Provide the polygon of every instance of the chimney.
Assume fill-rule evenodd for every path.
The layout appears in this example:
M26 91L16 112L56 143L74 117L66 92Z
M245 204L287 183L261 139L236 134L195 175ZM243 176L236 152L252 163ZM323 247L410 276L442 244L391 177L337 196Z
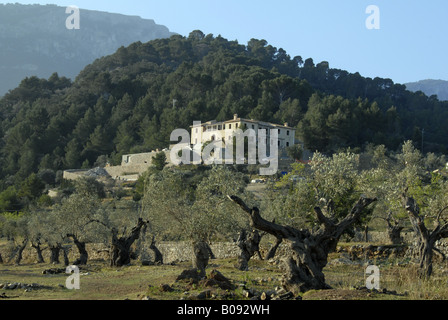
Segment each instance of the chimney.
M283 125L286 127L288 127L289 126L287 122Z
M234 120L237 120L238 118L238 114L234 114Z

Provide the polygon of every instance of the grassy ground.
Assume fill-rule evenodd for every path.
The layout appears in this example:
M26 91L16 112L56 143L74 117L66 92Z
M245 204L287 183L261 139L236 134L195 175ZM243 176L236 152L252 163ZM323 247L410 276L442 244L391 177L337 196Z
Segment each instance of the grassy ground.
M208 299L233 300L245 300L245 290L254 290L258 292L268 292L280 287L281 272L277 266L265 261L251 261L249 271L239 271L234 266L237 260L230 259L226 260L212 260L207 270L208 274L215 269L231 280L236 290L225 290L214 287L205 287L201 285L192 285L185 282L176 282L176 278L184 270L190 268L189 262L173 265L151 266L132 265L120 268L110 268L105 262L91 261L89 265L81 269L80 290L69 290L64 286L68 275L63 273L51 275L41 273L47 269L64 267L45 264L26 264L18 266L9 264L0 264L0 284L13 283L38 284L40 288L31 290L19 289L0 289L0 299L19 300L138 300L146 298L161 300L196 300L208 289ZM332 285L332 290L306 292L301 298L305 300L409 300L448 299L448 270L446 265L437 265L430 281L424 282L419 279L414 265L396 261L376 262L380 268L380 292L370 291L360 288L365 286L365 267L362 263L346 264L337 262L338 255L334 254L329 258L330 262L324 271L328 284ZM162 290L162 285L169 285L169 290Z

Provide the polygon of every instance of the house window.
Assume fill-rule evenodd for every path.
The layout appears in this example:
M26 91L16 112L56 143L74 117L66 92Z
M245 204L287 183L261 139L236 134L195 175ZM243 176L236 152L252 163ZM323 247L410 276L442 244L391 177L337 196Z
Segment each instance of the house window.
M278 141L278 145L280 148L280 141Z
M278 130L278 134L280 135L281 134L281 130L279 128Z
M195 132L198 133L198 128L196 128Z
M226 128L226 124L223 125L223 130L227 129Z
M255 129L255 125L252 125L252 129Z
M236 127L237 130L239 126L239 125L237 122Z
M196 137L195 142L195 144L198 144L198 139Z
M286 146L289 147L290 146L289 142L286 142Z
M288 137L290 135L290 131L288 129L287 133Z
M218 125L218 130L222 130L222 126L220 125Z
M232 129L232 124L229 124L229 129Z

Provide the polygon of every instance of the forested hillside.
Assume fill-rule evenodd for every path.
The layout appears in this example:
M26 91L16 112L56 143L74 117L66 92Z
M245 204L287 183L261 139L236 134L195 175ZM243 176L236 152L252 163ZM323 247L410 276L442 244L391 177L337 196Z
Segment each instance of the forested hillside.
M177 35L144 43L137 42L127 47L121 47L115 54L101 58L85 68L74 81L54 74L49 79L27 78L0 100L1 134L1 190L18 185L34 173L95 166L100 156L106 156L114 164L120 163L122 154L144 152L169 146L170 132L177 128L187 128L195 121L222 120L230 118L236 113L242 117L288 124L298 128L297 133L309 149L329 153L348 148L361 149L369 143L383 144L391 150L397 150L404 140L411 139L426 152L445 153L448 145L448 102L440 102L421 93L410 93L404 85L394 84L391 79L365 78L359 74L331 68L328 62L314 63L311 58L304 60L299 56L293 57L263 40L253 39L246 45L194 30L188 37Z

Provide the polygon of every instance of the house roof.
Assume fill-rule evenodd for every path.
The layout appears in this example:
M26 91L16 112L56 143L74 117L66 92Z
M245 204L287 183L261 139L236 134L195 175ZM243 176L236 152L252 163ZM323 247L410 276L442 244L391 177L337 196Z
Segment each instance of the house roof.
M296 129L287 125L287 124L283 125L277 124L251 119L240 118L235 115L234 119L221 122L217 122L216 120L212 120L204 123L199 124L201 125L194 125L189 127L192 128L199 127L210 125L229 124L237 122L243 122L252 123L268 127L281 128L285 129L296 130Z

